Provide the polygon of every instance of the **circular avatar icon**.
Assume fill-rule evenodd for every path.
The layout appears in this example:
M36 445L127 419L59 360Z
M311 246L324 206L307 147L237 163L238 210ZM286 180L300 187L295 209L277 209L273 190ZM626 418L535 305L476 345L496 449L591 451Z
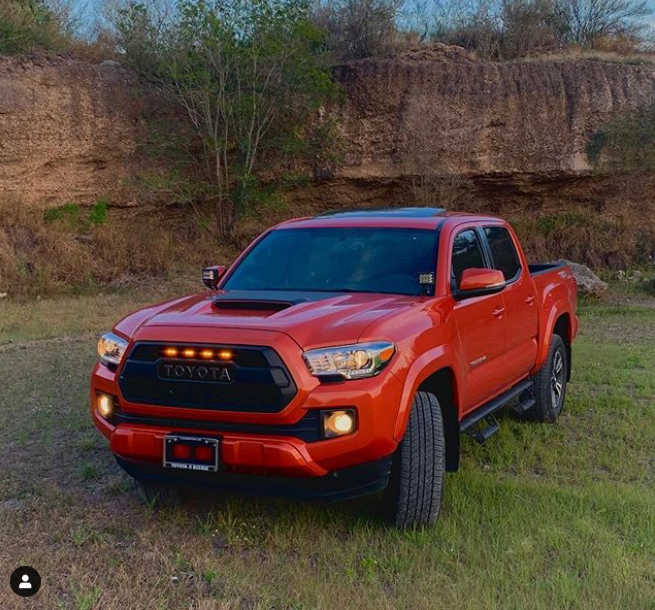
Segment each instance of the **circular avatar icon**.
M21 566L14 571L10 578L10 585L13 592L18 595L24 597L29 597L34 595L39 591L41 584L41 578L39 573L34 568L27 566Z

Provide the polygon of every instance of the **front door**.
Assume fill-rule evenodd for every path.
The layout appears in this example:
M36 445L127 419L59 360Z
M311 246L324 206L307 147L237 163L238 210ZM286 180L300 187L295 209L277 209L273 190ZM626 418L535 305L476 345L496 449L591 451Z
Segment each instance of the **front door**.
M454 314L460 341L460 358L462 362L462 372L464 379L462 408L465 414L502 390L508 383L505 367L504 355L505 345L505 305L502 293L491 295L467 298L457 301L454 306ZM452 289L458 289L462 274L467 268L485 268L490 266L484 253L480 237L473 227L461 231L455 236L452 248Z

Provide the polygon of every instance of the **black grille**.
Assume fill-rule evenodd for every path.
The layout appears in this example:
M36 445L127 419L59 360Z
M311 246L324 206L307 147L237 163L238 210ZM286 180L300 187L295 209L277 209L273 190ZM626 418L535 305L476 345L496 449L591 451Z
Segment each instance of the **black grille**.
M153 405L225 411L263 412L267 413L280 411L290 403L297 391L293 378L277 353L268 347L196 344L179 346L199 349L210 348L217 350L228 349L235 355L229 363L208 363L204 361L164 358L159 354L163 347L176 346L176 344L137 343L130 352L120 375L119 384L124 397L129 402ZM208 381L213 375L205 375L205 379L171 379L162 377L163 372L172 366L217 367L228 371L228 382L224 375L214 375L214 381Z

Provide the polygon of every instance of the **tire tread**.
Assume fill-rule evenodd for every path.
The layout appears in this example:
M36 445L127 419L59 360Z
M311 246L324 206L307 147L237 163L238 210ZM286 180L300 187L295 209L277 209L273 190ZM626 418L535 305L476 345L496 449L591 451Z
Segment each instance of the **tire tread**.
M426 392L418 392L415 396L405 436L399 448L397 469L398 485L395 501L394 522L401 529L432 524L436 519L440 509L442 497L445 460L445 445L442 414L438 400L434 395Z

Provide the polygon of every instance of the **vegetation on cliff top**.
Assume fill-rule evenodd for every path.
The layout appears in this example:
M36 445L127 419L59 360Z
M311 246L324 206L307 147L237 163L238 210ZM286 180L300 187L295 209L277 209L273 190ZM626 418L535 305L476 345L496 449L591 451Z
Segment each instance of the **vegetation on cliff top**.
M117 26L117 38L127 60L150 78L184 108L199 139L198 149L205 169L202 176L204 197L214 205L216 234L219 238L232 237L238 217L266 196L270 198L271 180L270 166L274 164L289 168L311 165L336 136L327 129L329 122L317 120L319 109L338 93L329 73L330 66L323 34L309 20L309 3L305 0L261 0L245 3L241 0L210 2L203 0L180 0L174 19L157 28L156 18L144 5L133 3L121 11ZM260 184L268 177L265 190Z

